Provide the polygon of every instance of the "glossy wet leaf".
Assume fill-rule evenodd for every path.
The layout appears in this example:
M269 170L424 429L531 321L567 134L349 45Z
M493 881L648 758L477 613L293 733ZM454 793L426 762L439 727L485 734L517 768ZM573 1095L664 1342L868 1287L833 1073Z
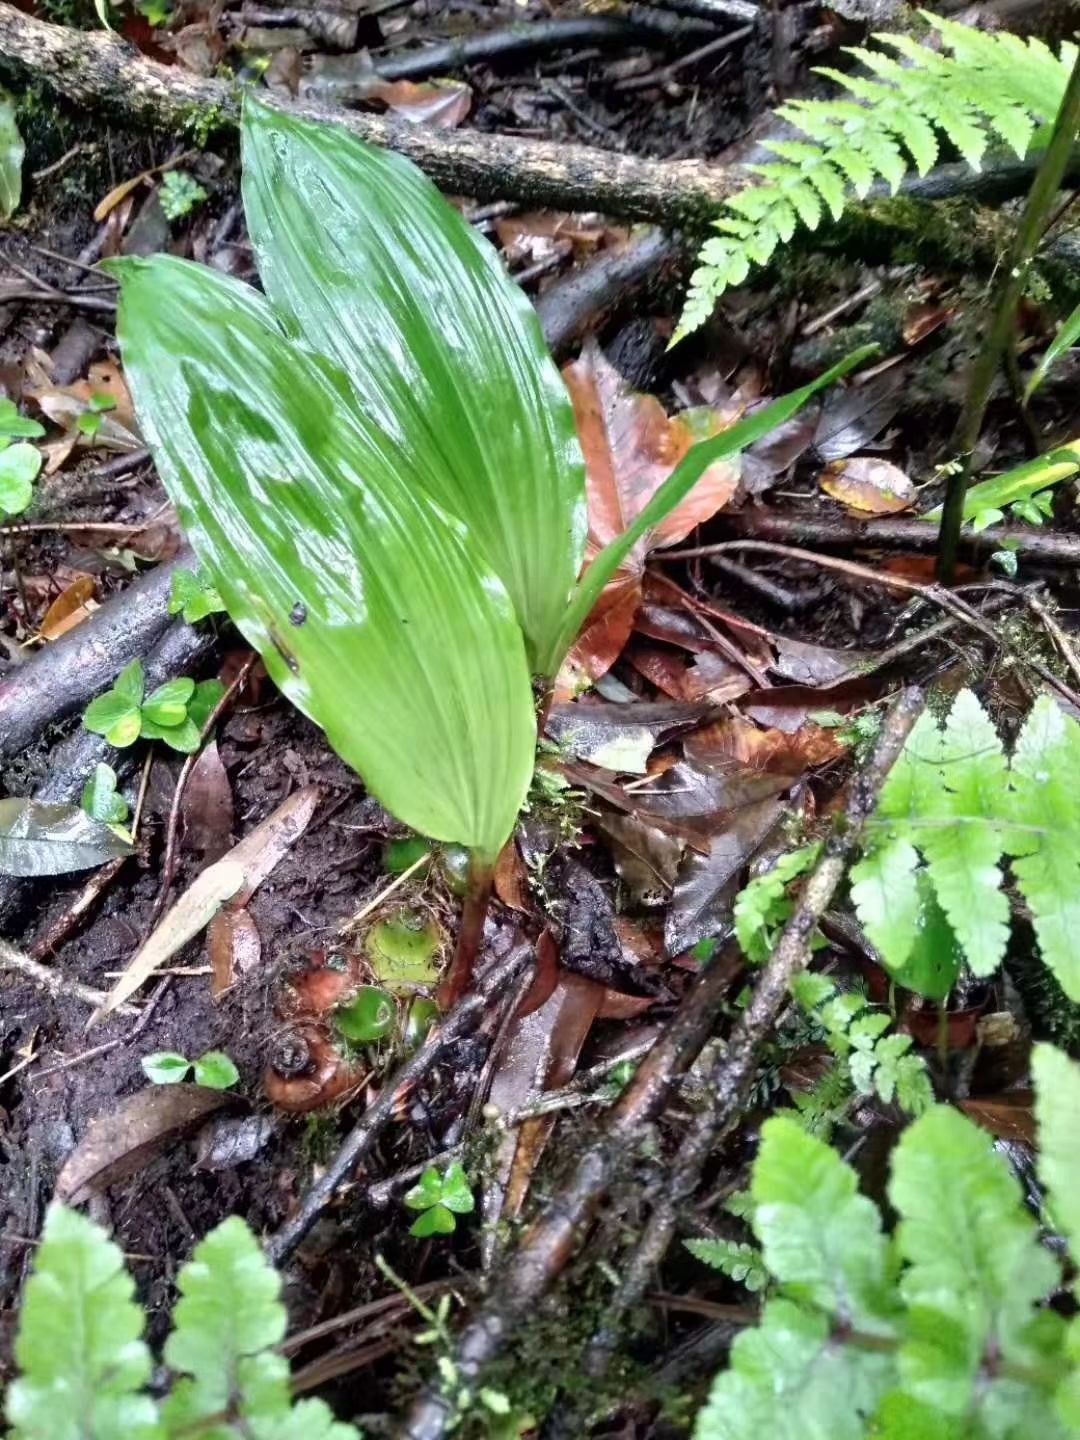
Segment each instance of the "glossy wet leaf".
M438 980L438 960L441 938L437 923L411 911L401 911L396 915L373 926L365 937L364 949L374 974L379 983L395 993L433 984Z
M371 1044L386 1038L393 1031L396 1015L393 999L388 991L376 986L363 986L345 1003L333 1012L333 1024L347 1040L359 1044Z
M475 1200L464 1169L460 1162L454 1161L448 1167L443 1177L442 1183L441 1202L456 1213L471 1213L475 1208Z
M22 178L22 167L25 151L25 147L17 125L14 98L6 89L0 89L0 220L8 220L18 207L21 198Z
M531 775L535 726L522 637L506 594L461 529L422 497L433 457L417 434L415 449L334 365L286 338L269 304L252 289L209 269L170 258L119 262L123 287L118 326L127 372L158 468L206 574L281 690L325 730L331 743L393 813L422 833L495 856L513 825Z
M440 1201L442 1194L442 1179L436 1167L428 1167L422 1174L419 1182L407 1192L403 1198L405 1205L412 1209L426 1209Z
M128 818L129 808L125 799L117 790L117 777L115 771L108 764L98 763L91 778L84 787L81 799L82 808L95 820L108 824L121 824Z
M554 642L583 557L586 525L583 466L569 399L547 352L533 306L503 270L497 255L410 162L330 124L300 121L248 99L243 120L244 204L264 288L294 333L341 365L371 425L381 427L409 461L414 484L466 524L488 566L503 580L526 634L531 663L543 674L555 667Z
M61 874L90 868L131 853L131 845L107 825L93 818L82 807L68 804L49 805L22 798L0 799L0 874L29 877Z
M1000 510L1009 505L1024 501L1074 475L1080 468L1080 439L1075 439L999 475L970 486L965 495L963 515L965 522L977 521L993 510ZM929 521L939 521L942 512L940 506L920 517Z
M919 870L915 877L918 906L917 919L907 960L900 967L890 967L890 976L899 985L932 1000L944 1000L956 983L963 961L963 953L952 927L937 901L933 886L926 871Z

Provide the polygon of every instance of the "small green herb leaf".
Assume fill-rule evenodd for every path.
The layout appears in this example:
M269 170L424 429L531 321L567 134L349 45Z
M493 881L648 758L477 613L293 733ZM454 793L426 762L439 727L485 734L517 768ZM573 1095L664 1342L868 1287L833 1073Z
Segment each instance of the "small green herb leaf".
M441 1234L450 1234L456 1230L456 1220L452 1211L443 1204L437 1203L418 1217L410 1227L410 1234L420 1238Z
M13 401L6 397L0 399L0 437L11 439L16 438L40 438L46 433L44 427L38 422L23 416Z
M471 1213L475 1207L475 1200L464 1169L460 1162L455 1161L450 1164L442 1178L441 1202L458 1214Z
M88 707L83 717L83 725L88 731L105 736L110 743L118 748L124 748L134 743L139 737L141 726L141 715L138 703L120 694L114 689L96 698Z
M111 825L122 824L128 818L129 808L125 798L117 792L117 776L112 767L104 763L98 763L93 776L83 789L81 800L82 808L94 819Z
M142 707L143 717L157 726L168 728L181 724L188 716L188 702L194 693L196 683L188 677L181 677L167 682L157 688L145 701Z
M33 495L33 482L39 474L42 464L42 454L33 446L23 441L12 444L0 452L0 511L10 516L21 514L29 505Z
M428 1167L423 1173L419 1182L407 1192L403 1198L403 1202L409 1209L420 1210L427 1209L440 1202L442 1195L442 1179L436 1167Z
M173 572L168 610L170 614L180 614L187 623L196 624L210 615L223 612L225 607L220 595L214 587L205 580L201 573L181 569Z
M227 1090L237 1083L240 1077L238 1069L229 1055L221 1051L209 1051L200 1056L194 1063L194 1077L196 1084L216 1090Z
M162 211L170 221L182 218L207 198L207 190L192 176L183 170L170 170L163 176L159 192L159 201Z
M153 1084L175 1084L183 1081L191 1069L191 1061L179 1053L165 1051L143 1056L140 1062L141 1068Z

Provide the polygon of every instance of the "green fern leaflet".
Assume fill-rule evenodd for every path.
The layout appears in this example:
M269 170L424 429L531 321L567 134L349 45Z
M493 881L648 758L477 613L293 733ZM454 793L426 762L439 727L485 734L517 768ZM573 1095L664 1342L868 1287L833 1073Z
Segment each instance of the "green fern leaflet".
M844 89L847 99L790 101L775 112L801 133L801 138L763 142L777 160L744 167L755 179L725 203L726 211L714 222L719 235L708 240L701 250L675 338L680 339L705 323L722 292L747 280L752 266L766 264L778 246L789 241L799 225L816 230L826 212L837 221L852 197L863 199L880 178L894 193L911 168L924 175L938 160L941 135L947 138L971 167L978 170L989 147L997 140L1023 158L1040 130L1055 118L1077 50L1066 42L1056 56L1043 42L1003 33L988 34L922 11L942 48L898 34L879 34L873 38L893 54L859 48L849 50L870 74L850 75L823 66L819 71Z

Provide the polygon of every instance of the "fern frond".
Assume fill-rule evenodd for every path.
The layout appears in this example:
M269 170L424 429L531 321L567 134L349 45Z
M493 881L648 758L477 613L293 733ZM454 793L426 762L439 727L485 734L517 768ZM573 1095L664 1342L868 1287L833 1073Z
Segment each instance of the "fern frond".
M685 1240L685 1248L698 1259L743 1286L752 1293L759 1291L767 1284L768 1276L760 1251L749 1243L723 1239L702 1238Z
M823 66L819 72L835 82L845 98L790 101L776 111L806 138L763 142L778 161L744 166L752 182L725 202L725 211L715 223L723 238L709 240L698 256L675 341L702 325L725 290L744 282L752 265L764 265L792 235L795 221L812 230L821 223L823 205L834 221L840 218L850 195L863 199L879 179L895 192L911 168L924 175L937 161L943 136L976 171L993 143L1001 143L1023 158L1041 129L1054 121L1072 67L1075 47L1064 43L1056 55L1041 42L1003 33L986 33L921 11L936 33L941 48L898 34L876 34L877 49L854 48L849 52L861 63L861 73L850 74Z
M161 1440L156 1404L141 1392L151 1373L151 1354L142 1339L144 1317L134 1299L134 1284L125 1269L121 1251L100 1228L75 1211L53 1205L48 1214L32 1275L26 1287L15 1354L22 1375L7 1391L6 1412L13 1440L110 1440L121 1435L133 1440Z
M1009 853L1013 878L1030 909L1041 955L1070 999L1080 999L1080 955L1074 939L1080 931L1080 796L1075 777L1080 771L1080 726L1047 696L1036 700L1009 762L993 725L971 692L960 692L942 730L928 714L921 717L883 790L864 857L852 868L852 899L866 931L897 978L935 999L941 996L910 982L901 972L931 921L938 922L921 892L928 883L951 932L974 974L989 975L1002 963L1009 937L1009 909L1000 862Z

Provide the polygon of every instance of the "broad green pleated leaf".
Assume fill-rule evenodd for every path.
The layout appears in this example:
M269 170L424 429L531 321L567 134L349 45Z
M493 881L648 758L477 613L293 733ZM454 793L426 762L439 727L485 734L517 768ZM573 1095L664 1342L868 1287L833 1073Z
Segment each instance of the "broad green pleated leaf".
M550 675L559 662L553 645L583 558L586 533L584 469L569 397L544 344L538 320L528 299L505 274L493 249L448 205L431 182L404 157L371 147L336 125L300 121L248 98L243 119L243 198L264 289L295 335L338 362L353 384L366 411L409 456L422 486L465 523L514 601L534 669Z
M267 301L249 287L197 264L159 257L115 265L123 284L118 327L126 372L145 434L205 574L281 689L324 730L333 746L395 815L421 833L495 856L512 828L532 771L535 725L523 641L504 587L471 549L462 527L422 495L420 454L374 424L338 367L285 338Z

